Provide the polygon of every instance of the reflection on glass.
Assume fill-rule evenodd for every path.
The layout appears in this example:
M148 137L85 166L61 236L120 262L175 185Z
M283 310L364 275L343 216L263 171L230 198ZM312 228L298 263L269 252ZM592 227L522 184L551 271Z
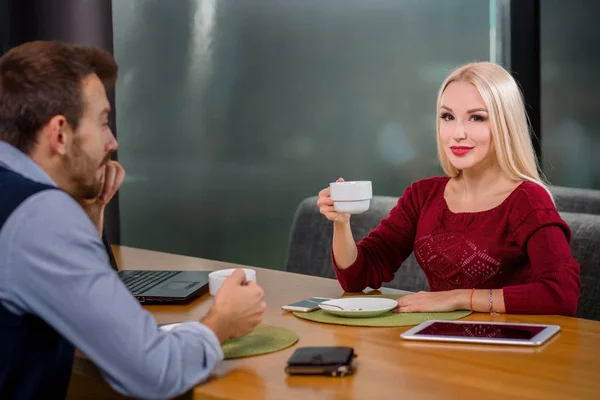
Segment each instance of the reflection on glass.
M373 180L375 194L397 196L414 180L439 173L435 144L435 99L439 85L450 70L464 62L489 59L490 10L488 2L477 0L302 0L211 0L133 0L113 1L115 53L122 69L117 91L117 118L121 158L128 175L120 194L122 244L271 268L282 268L286 257L289 231L295 209L302 199L313 195L338 177Z
M559 0L543 0L541 4L541 32L542 88L542 155L544 171L552 184L565 186L600 189L600 165L597 161L597 155L600 150L600 123L598 117L598 102L597 95L600 91L600 54L597 50L600 39L600 32L597 19L600 14L600 2L593 0L573 0L566 2Z

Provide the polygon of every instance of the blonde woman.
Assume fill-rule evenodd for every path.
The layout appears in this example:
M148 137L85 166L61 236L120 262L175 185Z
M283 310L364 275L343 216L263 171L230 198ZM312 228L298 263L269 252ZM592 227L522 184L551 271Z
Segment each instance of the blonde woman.
M539 176L536 159L529 134L526 112L520 90L511 75L500 66L487 62L467 64L453 71L443 83L439 91L437 105L437 135L438 155L446 176L424 179L410 185L386 218L357 245L353 239L348 215L338 213L334 210L328 187L319 193L318 205L322 214L334 223L332 254L335 273L344 290L352 292L363 290L367 287L378 288L384 282L391 281L396 270L413 251L429 282L431 292L421 292L399 298L397 312L427 312L469 309L479 312L574 315L576 311L580 289L579 266L569 250L570 229L558 213L550 193Z

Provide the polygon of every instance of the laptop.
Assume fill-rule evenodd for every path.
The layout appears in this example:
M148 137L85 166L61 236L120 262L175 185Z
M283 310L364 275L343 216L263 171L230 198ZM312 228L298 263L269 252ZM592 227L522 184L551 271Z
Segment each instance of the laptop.
M112 268L116 270L121 280L132 294L137 298L140 303L147 304L176 304L187 303L196 298L208 292L209 284L209 280L208 275L211 271L185 271L123 270L119 270L110 245L103 236L104 243L107 250Z
M186 303L209 291L208 290L208 277L209 271L161 271L139 270L124 270L118 272L119 277L128 289L142 304Z

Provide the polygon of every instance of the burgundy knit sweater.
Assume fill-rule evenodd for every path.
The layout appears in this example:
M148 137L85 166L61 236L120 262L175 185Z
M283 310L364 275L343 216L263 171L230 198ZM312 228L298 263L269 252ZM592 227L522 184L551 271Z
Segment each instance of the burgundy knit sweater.
M358 243L358 256L354 264L343 270L333 267L344 291L357 292L369 287L380 288L383 282L390 282L401 264L413 251L428 280L431 291L444 291L456 289L503 289L506 312L526 314L555 314L572 315L576 312L580 289L579 266L571 253L569 245L571 232L568 226L560 216L546 191L540 185L524 181L499 205L487 211L455 213L449 209L444 198L444 190L449 177L435 177L416 182L407 188L397 204L378 226Z

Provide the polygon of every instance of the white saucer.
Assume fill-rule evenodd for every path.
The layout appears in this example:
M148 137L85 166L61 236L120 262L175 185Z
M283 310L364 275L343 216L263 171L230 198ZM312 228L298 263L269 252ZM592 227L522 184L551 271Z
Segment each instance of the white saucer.
M397 307L397 301L392 299L371 297L345 297L347 298L335 299L326 301L319 304L319 307L326 312L330 314L346 317L362 318L378 316L391 310ZM334 307L332 306L338 306L343 308Z

